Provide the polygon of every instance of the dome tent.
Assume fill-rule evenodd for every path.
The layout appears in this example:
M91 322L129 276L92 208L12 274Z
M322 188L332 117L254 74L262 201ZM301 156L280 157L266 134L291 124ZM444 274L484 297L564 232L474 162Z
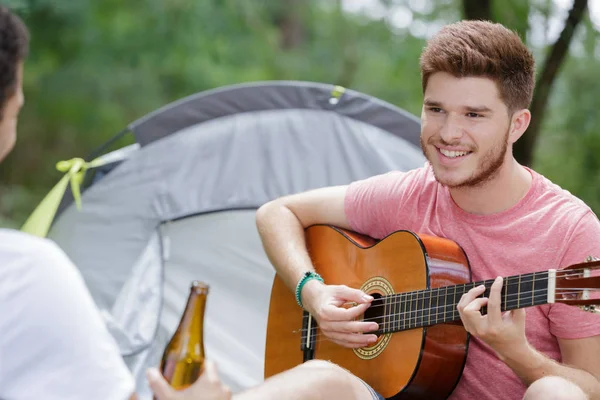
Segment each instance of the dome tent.
M421 166L425 161L419 146L419 120L407 112L368 95L327 84L285 81L274 81L230 86L197 94L168 105L132 123L127 130L133 134L137 143L100 157L110 163L90 170L95 176L82 195L82 206L79 210L66 195L48 236L65 251L79 269L111 332L119 345L124 359L134 374L142 398L151 398L144 376L146 367L158 364L163 349L176 327L185 305L190 282L196 279L210 284L205 323L205 341L207 357L217 362L223 381L235 391L262 382L268 305L274 272L263 250L255 225L255 210L266 202L281 196L326 186L343 184L393 170L406 170Z

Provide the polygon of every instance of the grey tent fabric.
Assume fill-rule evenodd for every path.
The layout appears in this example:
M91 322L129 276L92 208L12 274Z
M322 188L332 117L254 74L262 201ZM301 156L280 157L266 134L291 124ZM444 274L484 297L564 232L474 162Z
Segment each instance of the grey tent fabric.
M235 85L200 93L166 106L130 124L129 128L135 133L138 142L144 145L186 127L229 115L250 112L254 113L260 111L289 109L322 110L333 111L340 115L372 125L404 139L414 145L419 146L418 137L412 133L418 129L419 121L409 113L380 100L352 90L344 90L340 99L332 95L333 85L303 82L273 81Z
M151 398L143 376L143 369L158 362L162 349L175 329L192 279L206 280L211 287L207 308L206 353L219 364L225 381L236 391L262 381L264 342L269 290L273 274L254 227L254 213L259 206L280 196L332 185L339 185L394 170L405 171L423 165L425 161L419 147L419 124L416 118L397 108L372 97L349 90L332 103L332 85L297 82L268 82L225 88L196 95L167 106L129 125L140 146L129 147L111 171L93 184L83 194L81 211L69 205L55 221L49 236L61 246L78 267L137 381L142 398Z

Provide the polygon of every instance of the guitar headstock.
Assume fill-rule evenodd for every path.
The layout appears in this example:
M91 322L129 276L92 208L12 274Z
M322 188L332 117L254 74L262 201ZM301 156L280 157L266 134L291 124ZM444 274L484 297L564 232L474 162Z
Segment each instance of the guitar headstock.
M595 313L600 313L600 259L589 256L584 263L575 264L561 270L556 270L555 302L576 306L585 311Z

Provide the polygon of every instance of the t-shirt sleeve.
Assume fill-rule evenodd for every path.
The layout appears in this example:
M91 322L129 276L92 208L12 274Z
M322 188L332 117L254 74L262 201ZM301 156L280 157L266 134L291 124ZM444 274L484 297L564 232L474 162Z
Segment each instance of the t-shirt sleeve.
M355 182L349 185L344 202L346 217L351 228L356 232L370 236L377 239L381 239L393 231L392 223L394 219L394 212L401 206L403 193L402 188L407 180L407 174L399 171L394 171L385 174L379 175Z
M49 241L40 240L25 254L19 255L0 267L0 391L0 398L19 400L23 399L70 400L80 399L97 400L124 400L130 398L135 389L133 380L121 357L116 343L106 328L79 272L60 249Z
M565 305L565 304L556 303L551 305L549 310L550 330L552 334L560 338L571 339L581 338L600 335L600 314L595 314L581 310L577 307ZM584 262L588 256L600 257L600 247L598 239L600 236L600 224L595 214L589 210L580 220L573 231L566 251L560 263L560 267L567 267L571 265ZM592 276L600 276L600 271L594 271ZM598 298L598 294L591 293L591 297ZM560 270L556 274L561 275Z

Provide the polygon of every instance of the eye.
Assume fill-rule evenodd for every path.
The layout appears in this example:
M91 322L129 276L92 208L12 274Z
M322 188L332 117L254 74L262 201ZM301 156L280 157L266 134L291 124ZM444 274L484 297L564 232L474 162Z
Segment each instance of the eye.
M431 112L438 113L442 112L442 109L438 107L429 107L429 109Z
M481 115L473 112L470 112L466 114L467 116L471 118L475 118L482 117Z

